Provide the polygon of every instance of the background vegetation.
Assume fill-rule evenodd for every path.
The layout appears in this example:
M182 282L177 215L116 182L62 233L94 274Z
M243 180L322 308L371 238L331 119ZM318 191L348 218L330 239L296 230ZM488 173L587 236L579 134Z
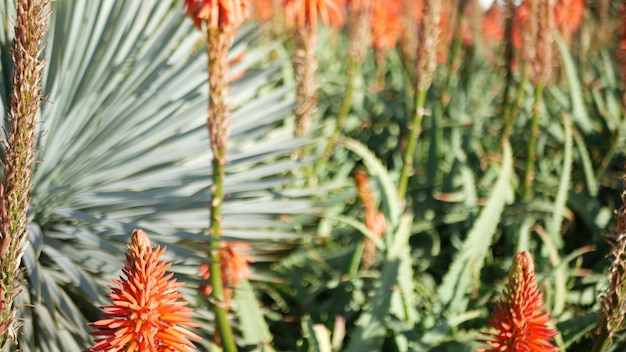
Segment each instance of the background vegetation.
M507 62L505 16L483 11L474 0L446 2L436 53L437 64L421 110L416 108L415 67L409 66L400 45L382 52L370 48L355 72L349 55L352 27L319 26L316 51L319 100L308 134L294 138L296 91L291 59L296 43L278 13L269 21L250 20L240 28L231 51L231 125L223 211L223 238L252 245L252 277L237 288L230 316L240 350L323 351L472 351L484 345L474 342L490 329L485 321L503 289L513 254L524 249L532 252L547 308L559 332L554 342L564 351L590 351L600 312L599 292L607 289L608 238L614 234L626 162L626 124L622 24L625 18L617 1L587 1L578 26L566 32L555 30L551 78L539 85L524 67L524 47L517 48ZM200 291L199 267L206 260L211 178L211 153L207 131L207 66L202 35L185 16L181 1L57 1L52 2L44 56L46 63L42 84L45 100L39 113L37 155L29 208L28 241L22 263L25 273L17 318L23 323L17 344L24 351L79 351L92 345L87 322L99 319L111 278L117 277L128 237L134 227L146 230L167 252L200 326L193 331L204 337L198 350L219 349L213 342L213 313ZM12 1L1 1L0 102L7 108L13 67L10 55L15 7ZM397 190L416 110L424 113L405 195ZM622 334L608 350L621 351L626 345ZM500 26L501 37L489 37L488 25ZM528 159L533 166L528 184Z

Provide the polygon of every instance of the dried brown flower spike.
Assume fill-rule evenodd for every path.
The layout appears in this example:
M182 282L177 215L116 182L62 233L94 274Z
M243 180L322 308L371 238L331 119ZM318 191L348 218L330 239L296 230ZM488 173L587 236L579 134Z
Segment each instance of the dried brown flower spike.
M0 348L10 339L15 341L18 325L15 319L16 309L15 300L18 295L22 272L20 265L24 243L28 234L26 227L27 221L27 210L30 202L29 191L31 187L30 182L35 156L34 148L37 136L35 127L37 115L42 102L41 80L43 75L44 61L40 59L43 39L48 21L48 11L49 0L17 0L17 12L12 57L14 65L13 86L9 98L10 102L7 114L9 126L8 142L2 141L6 150L6 158L2 163L6 179L0 185L0 214L2 221L0 234Z
M624 311L626 311L626 190L622 194L623 205L616 212L618 216L618 224L616 237L615 241L611 243L612 249L610 256L613 259L609 269L609 285L608 289L600 298L602 308L601 313L601 322L597 332L598 337L594 347L594 351L603 351L611 345L613 337L626 328L624 318Z

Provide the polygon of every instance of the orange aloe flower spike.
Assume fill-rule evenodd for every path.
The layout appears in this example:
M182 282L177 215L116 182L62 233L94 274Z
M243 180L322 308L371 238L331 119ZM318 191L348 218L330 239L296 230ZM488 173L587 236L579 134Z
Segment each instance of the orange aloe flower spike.
M128 245L127 264L122 266L122 275L119 280L113 280L116 286L110 286L112 292L108 297L112 304L104 307L103 319L88 325L100 330L91 333L98 337L95 345L85 352L97 352L101 351L112 352L186 352L195 345L189 340L202 340L199 336L185 328L198 326L191 322L192 310L187 306L187 302L178 300L184 296L177 291L184 283L172 279L173 274L165 272L172 264L159 260L165 251L165 247L152 246L148 236L143 230L134 230L131 236L131 241Z
M490 349L480 349L476 352L555 352L559 350L550 343L552 339L558 333L547 325L551 318L544 311L543 295L539 290L535 275L533 259L528 251L516 253L509 275L509 281L504 296L504 300L500 301L489 323L497 332L484 334L492 339L478 341L490 345Z

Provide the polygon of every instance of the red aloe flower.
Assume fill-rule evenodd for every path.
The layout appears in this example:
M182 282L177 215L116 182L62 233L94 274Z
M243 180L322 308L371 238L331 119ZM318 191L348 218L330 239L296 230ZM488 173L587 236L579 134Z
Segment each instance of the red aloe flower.
M559 350L551 344L551 340L558 333L547 326L550 320L549 315L544 312L543 296L539 290L535 275L533 259L528 251L516 253L509 275L509 281L504 295L504 299L500 302L493 315L493 319L488 322L498 332L494 334L484 333L493 340L482 340L478 341L490 345L491 349L481 349L477 352L554 352Z
M342 10L338 0L285 0L284 5L287 25L291 25L295 24L298 28L310 27L314 29L317 27L318 19L322 21L325 25L331 25L337 27L342 27L344 22Z
M249 6L249 0L185 0L184 6L187 12L187 16L191 17L194 21L197 27L201 26L202 21L206 21L209 28L213 28L224 27L232 25L236 26L243 22L247 15Z
M128 245L127 264L122 266L123 276L118 280L112 280L118 287L110 286L112 292L108 297L112 304L104 307L104 319L89 325L100 330L91 334L102 337L95 340L97 344L85 352L103 351L110 352L179 352L188 351L188 347L195 347L189 339L198 340L202 338L185 328L198 326L191 322L192 310L187 307L187 302L178 300L184 296L177 291L184 283L172 279L172 275L165 272L172 264L159 260L166 249L152 246L148 236L143 230L134 230L131 236L131 241Z

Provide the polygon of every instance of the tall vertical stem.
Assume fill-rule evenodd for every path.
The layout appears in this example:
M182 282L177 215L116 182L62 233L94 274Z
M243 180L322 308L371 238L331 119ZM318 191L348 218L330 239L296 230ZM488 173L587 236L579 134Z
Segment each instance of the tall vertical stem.
M350 11L350 26L349 37L350 37L347 74L347 84L345 93L337 118L335 128L325 151L324 157L328 158L335 144L340 136L351 109L354 95L355 81L359 75L364 61L370 39L369 33L370 29L369 23L371 9L369 5L362 5L362 8Z
M417 54L417 58L415 75L416 89L414 115L412 123L408 126L409 132L408 142L403 155L403 164L401 169L398 188L398 193L400 198L404 203L407 190L409 176L413 169L414 161L414 157L417 140L422 130L422 120L425 113L425 104L427 93L432 83L437 64L436 62L437 44L439 40L440 33L439 22L441 17L442 7L442 2L434 0L424 0L423 17L419 32L419 41L420 45Z
M511 101L511 91L513 88L514 77L513 76L514 56L513 39L514 16L515 6L512 0L506 0L506 6L505 39L505 49L504 56L506 68L505 83L505 88L503 93L502 110L502 115L504 127L502 135L502 139L509 139L515 120L513 112L514 112L514 107ZM523 85L518 86L518 94L523 91Z
M408 179L414 167L414 158L417 141L422 130L422 122L424 114L425 100L426 100L427 90L419 90L416 96L415 111L412 123L409 127L410 134L403 158L403 164L401 169L398 190L401 201L405 197L408 184Z
M305 136L311 125L311 116L315 111L317 104L317 98L318 84L316 80L317 59L315 55L315 49L317 42L317 32L312 26L306 26L296 30L295 38L297 47L293 59L295 73L297 85L296 92L297 105L295 109L296 121L294 132L294 136Z
M524 190L523 199L528 200L532 193L532 183L534 176L534 168L536 156L536 148L539 131L539 124L540 112L542 100L544 84L540 84L536 87L531 126L531 130L530 139L528 145L528 152L525 169L524 180Z
M213 184L211 188L210 219L209 233L211 240L209 244L210 248L210 277L212 289L211 300L216 318L217 330L224 351L237 351L232 332L227 316L228 309L224 295L222 276L222 270L220 262L220 240L222 232L222 206L224 199L224 184L229 130L228 121L230 110L228 103L229 92L228 87L228 76L229 70L228 53L232 40L234 31L232 27L207 28L207 46L209 81L209 116L207 122L213 156Z

